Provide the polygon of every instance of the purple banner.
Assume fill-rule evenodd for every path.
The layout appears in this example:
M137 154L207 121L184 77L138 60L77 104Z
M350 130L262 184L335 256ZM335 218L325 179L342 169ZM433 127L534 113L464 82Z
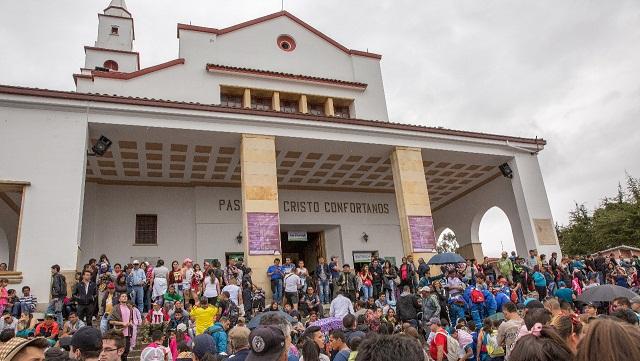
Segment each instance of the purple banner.
M431 216L409 216L408 218L409 228L413 251L416 252L434 252L436 248L436 244L435 235L433 227L433 221Z
M247 212L248 236L249 255L268 255L279 254L281 250L280 236L279 217L278 213Z

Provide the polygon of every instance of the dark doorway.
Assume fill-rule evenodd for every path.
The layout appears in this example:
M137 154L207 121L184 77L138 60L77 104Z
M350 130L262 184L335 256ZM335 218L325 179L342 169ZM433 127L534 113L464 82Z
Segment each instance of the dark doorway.
M324 232L306 232L306 241L301 237L295 237L295 239L289 239L289 232L281 232L282 256L284 262L285 257L290 257L293 262L297 264L298 260L303 260L309 273L313 273L317 265L317 259L321 256L326 258L324 236Z

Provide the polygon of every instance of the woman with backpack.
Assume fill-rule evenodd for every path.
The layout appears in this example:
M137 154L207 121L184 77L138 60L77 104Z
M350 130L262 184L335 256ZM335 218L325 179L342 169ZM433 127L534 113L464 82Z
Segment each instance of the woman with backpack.
M478 335L476 354L476 360L481 361L497 361L504 360L505 350L497 342L497 325L489 318L485 318L483 322L483 326Z

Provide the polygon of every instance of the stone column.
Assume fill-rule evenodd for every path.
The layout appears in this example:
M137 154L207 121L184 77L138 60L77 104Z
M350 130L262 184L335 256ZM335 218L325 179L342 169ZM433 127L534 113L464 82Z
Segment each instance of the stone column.
M557 252L561 256L559 244L555 230L554 223L537 157L537 156L528 154L516 154L514 158L508 162L513 172L513 177L511 181L518 215L525 243L520 245L516 239L516 246L520 255L526 257L527 251L535 248L539 254L545 254L549 257L552 252Z
M303 94L303 95L300 96L299 103L299 112L305 114L309 113L308 112L308 109L307 96Z
M243 94L243 108L251 108L251 90L247 88L245 88Z
M275 91L272 96L272 110L276 111L280 111L281 109L280 100L280 96L279 92Z
M270 281L266 273L267 268L273 263L274 258L280 258L280 244L276 254L260 255L250 254L249 245L248 213L269 213L278 215L279 211L276 164L275 137L269 136L243 134L241 140L241 172L242 210L244 243L247 265L253 269L253 282L264 289L267 294L271 295Z
M324 112L326 116L335 116L335 112L334 107L333 98L329 97L330 98L327 98L324 104Z
M399 217L403 248L405 255L413 254L415 262L420 256L427 260L435 254L435 244L432 252L421 250L416 250L412 245L412 237L410 228L409 217L431 217L431 210L425 174L422 159L421 150L417 148L401 147L396 147L391 154L391 162ZM431 231L431 236L435 237L432 226Z

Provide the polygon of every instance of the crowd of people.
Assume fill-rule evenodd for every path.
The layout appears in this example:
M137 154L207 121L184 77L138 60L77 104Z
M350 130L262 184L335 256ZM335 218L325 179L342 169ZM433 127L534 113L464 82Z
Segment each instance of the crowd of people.
M50 301L43 320L34 318L38 302L28 286L21 287L21 295L8 287L8 281L0 278L0 361L18 360L26 352L46 352L44 359L98 358L102 361L125 361L136 345L144 344L140 357L142 361L213 360L231 359L307 361L394 360L509 360L513 361L614 360L640 360L639 335L640 297L617 297L610 302L586 303L579 297L587 289L604 284L622 286L637 294L640 290L640 260L612 256L558 258L554 252L547 258L533 250L523 258L504 251L500 259L429 267L421 257L416 262L410 254L397 265L375 256L368 264L358 264L354 270L336 257L318 259L317 266L310 272L303 260L277 259L260 276L269 278L272 296L267 304L266 292L252 281L253 271L240 260L229 259L224 267L217 261L200 266L188 258L167 267L161 259L153 265L135 260L129 264L111 263L106 255L93 259L78 272L75 280L67 280L56 264L51 267Z

